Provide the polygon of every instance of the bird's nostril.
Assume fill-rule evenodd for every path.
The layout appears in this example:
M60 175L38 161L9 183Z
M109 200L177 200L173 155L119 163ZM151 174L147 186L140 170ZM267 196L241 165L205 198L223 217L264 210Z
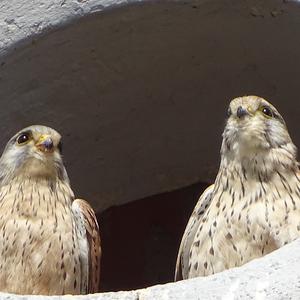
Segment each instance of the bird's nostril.
M241 106L239 106L237 110L237 116L238 118L242 118L243 116L247 115L247 110L245 109Z

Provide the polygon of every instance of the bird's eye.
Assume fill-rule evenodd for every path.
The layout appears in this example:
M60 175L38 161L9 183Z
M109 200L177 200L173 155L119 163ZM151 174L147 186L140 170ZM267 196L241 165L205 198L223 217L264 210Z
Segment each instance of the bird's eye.
M19 144L23 144L29 141L30 137L29 133L23 133L19 135L17 139L17 143Z
M60 153L62 153L62 141L60 141L57 147Z
M269 117L273 117L273 113L271 109L272 108L270 108L267 106L262 106L260 110L261 110L261 111L264 115Z
M232 114L231 108L229 107L226 113L226 117L229 118Z

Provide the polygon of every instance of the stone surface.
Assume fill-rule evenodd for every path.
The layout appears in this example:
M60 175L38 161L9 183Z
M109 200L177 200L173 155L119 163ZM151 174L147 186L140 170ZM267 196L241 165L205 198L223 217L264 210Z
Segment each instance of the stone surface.
M187 280L175 283L154 286L146 289L126 292L107 293L84 296L69 296L51 297L51 299L70 299L109 300L178 300L187 299L191 300L206 299L224 299L222 300L247 299L265 300L300 299L300 240L298 240L262 258L254 260L239 268L231 269L221 273L206 277ZM27 299L46 300L50 297L36 296L32 297L26 296L9 295L1 293L0 300L19 299Z
M90 14L101 11L108 7L113 7L122 4L124 4L135 1L121 0L53 0L49 1L45 0L33 1L5 0L0 2L0 34L1 38L0 43L0 55L8 52L10 48L23 41L28 43L27 39L31 40L38 35L54 29L61 27L77 18Z

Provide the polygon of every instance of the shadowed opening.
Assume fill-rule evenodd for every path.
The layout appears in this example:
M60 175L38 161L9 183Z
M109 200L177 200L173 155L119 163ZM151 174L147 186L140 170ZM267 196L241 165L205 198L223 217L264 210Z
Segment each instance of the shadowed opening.
M199 183L188 187L171 192L149 197L120 206L115 206L110 208L102 213L97 215L101 228L103 247L102 274L101 291L131 290L173 281L177 254L182 235L190 215L199 197L208 184Z

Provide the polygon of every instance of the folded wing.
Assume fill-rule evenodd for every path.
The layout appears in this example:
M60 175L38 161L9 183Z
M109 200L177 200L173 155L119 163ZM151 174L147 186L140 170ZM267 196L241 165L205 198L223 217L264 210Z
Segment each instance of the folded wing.
M175 281L189 278L188 277L189 269L189 255L192 243L193 243L195 235L199 226L201 218L202 218L206 210L210 204L214 187L214 185L211 185L203 192L198 201L189 220L183 235L179 249L177 259L175 273Z
M92 208L89 203L84 200L80 199L75 199L72 205L72 208L76 214L80 216L80 220L81 224L85 230L87 245L87 268L84 268L83 273L86 273L87 279L87 293L95 293L99 291L100 271L101 249L101 244L99 228L97 221L96 216Z

